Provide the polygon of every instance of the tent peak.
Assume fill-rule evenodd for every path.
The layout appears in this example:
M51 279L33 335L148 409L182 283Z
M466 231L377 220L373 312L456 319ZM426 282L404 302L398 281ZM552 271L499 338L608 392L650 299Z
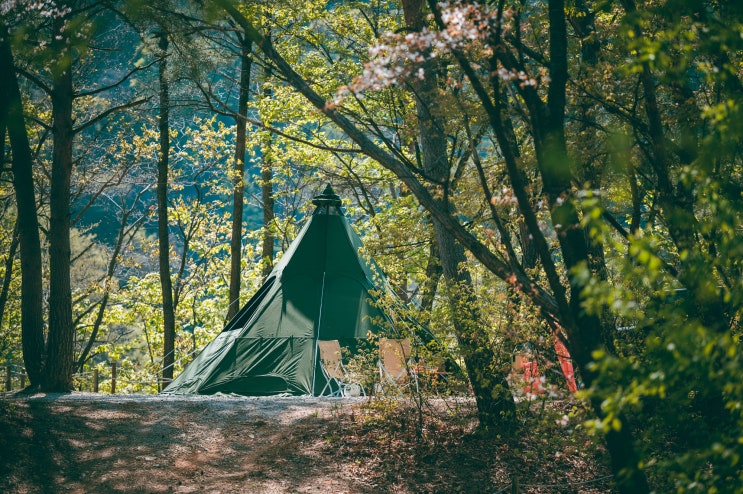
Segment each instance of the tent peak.
M336 194L329 183L328 183L322 193L312 199L312 202L317 208L313 214L342 214L340 208L342 203L340 197Z

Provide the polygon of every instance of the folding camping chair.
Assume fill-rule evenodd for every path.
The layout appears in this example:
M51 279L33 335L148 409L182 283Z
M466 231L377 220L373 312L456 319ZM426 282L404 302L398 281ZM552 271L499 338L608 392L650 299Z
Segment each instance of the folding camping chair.
M409 339L397 339L379 338L379 365L381 390L392 387L399 389L408 384L412 381L418 391L417 376L415 370L415 366L411 365L411 343Z
M319 395L324 396L326 391L330 391L330 396L335 397L358 395L365 396L363 388L360 384L349 382L342 360L341 348L338 340L318 340L318 345L320 356L321 366L326 379L326 383Z

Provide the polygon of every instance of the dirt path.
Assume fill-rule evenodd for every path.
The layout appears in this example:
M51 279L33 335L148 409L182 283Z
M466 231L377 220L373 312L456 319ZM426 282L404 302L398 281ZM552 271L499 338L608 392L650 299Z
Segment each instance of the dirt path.
M339 415L350 410L360 401L307 398L237 398L129 396L113 397L78 393L70 395L38 395L25 399L0 400L0 492L102 492L365 492L370 490L355 479L340 474L343 468L324 459L322 453L323 437L311 437L318 428L323 429Z

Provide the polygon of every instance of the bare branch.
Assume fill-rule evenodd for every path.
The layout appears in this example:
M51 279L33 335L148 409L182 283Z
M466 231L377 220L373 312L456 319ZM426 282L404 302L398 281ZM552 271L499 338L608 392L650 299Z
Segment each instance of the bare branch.
M112 114L125 109L133 107L138 106L150 100L152 98L147 97L120 105L115 106L108 109L84 123L79 126L74 128L73 131L74 133L78 133L100 121Z
M115 83L92 90L78 93L73 96L76 98L78 98L90 96L111 90L119 86L125 82L134 74L140 71L142 71L156 64L158 61L157 59L144 66L136 67L131 70Z

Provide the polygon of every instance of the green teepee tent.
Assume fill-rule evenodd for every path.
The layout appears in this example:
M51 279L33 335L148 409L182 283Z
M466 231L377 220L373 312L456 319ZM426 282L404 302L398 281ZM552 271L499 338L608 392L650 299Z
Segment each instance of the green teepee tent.
M315 211L257 292L214 340L210 342L170 385L164 392L178 394L199 394L230 393L253 396L282 394L303 395L319 395L327 387L319 358L318 341L338 340L341 347L353 348L368 337L368 332L379 333L384 330L377 324L391 320L374 304L370 289L388 290L380 271L360 257L361 240L351 228L341 208L341 200L328 185L321 195L314 198Z

